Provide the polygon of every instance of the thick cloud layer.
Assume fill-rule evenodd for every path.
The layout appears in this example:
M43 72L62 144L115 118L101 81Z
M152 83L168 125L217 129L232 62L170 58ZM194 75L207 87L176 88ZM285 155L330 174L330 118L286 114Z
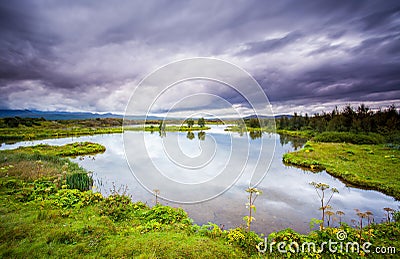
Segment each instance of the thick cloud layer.
M331 109L334 105L366 103L373 107L400 104L400 1L224 1L96 1L17 1L0 2L0 108L110 112L123 112L130 95L142 78L158 67L179 59L199 56L220 58L242 67L255 77L268 96L276 113L301 112L313 112ZM243 99L221 89L220 95L237 106ZM191 83L192 88L205 87L215 87L214 84L197 86ZM160 112L169 108L161 105Z

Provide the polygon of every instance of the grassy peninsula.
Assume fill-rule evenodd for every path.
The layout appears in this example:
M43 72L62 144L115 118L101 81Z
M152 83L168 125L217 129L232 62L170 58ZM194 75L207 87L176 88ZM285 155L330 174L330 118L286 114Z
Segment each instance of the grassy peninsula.
M400 200L400 150L386 145L359 145L347 143L325 143L309 141L301 150L294 152L285 154L283 158L283 162L316 170L320 170L324 169L332 175L341 179L350 184L361 187L377 190L392 196Z

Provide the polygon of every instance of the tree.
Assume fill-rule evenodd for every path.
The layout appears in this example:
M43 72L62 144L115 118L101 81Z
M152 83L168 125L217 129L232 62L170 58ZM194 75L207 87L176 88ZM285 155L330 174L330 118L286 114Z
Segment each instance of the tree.
M203 127L201 128L205 127L205 120L202 116L202 118L198 119L198 123L199 127Z
M189 128L191 128L194 124L194 120L193 119L189 119L186 121Z
M248 126L251 128L260 128L261 126L260 122L258 118L250 118L250 119L246 121Z

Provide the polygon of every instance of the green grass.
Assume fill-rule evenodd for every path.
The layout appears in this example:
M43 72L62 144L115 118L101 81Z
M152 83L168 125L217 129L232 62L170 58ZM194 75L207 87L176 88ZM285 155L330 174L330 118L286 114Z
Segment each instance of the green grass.
M284 162L316 170L324 169L330 174L356 186L377 190L394 197L400 200L400 150L390 148L384 145L357 145L345 143L326 143L308 142L303 149L295 152L285 154L283 158Z
M245 258L246 254L237 247L231 245L227 245L225 240L221 238L212 238L197 234L191 229L190 225L178 222L173 224L158 224L156 228L144 232L141 227L148 221L140 216L144 213L153 210L148 207L133 208L129 215L133 217L126 217L119 221L114 221L107 215L101 215L100 211L104 205L105 198L100 195L93 199L96 194L89 192L83 193L77 202L70 207L64 207L56 202L62 199L57 196L61 191L48 195L43 201L35 200L27 202L21 202L15 199L13 195L6 194L13 190L6 188L2 185L0 202L4 205L1 210L0 257L17 258L47 257L58 258L66 257L77 258L85 257L96 258L119 258L128 257L151 258L234 258ZM84 199L91 199L94 201L83 203Z
M87 142L77 142L59 146L55 146L44 144L35 145L35 146L20 147L16 149L2 151L7 153L32 154L37 154L55 156L74 156L94 154L101 153L105 152L106 148L104 146L97 143Z
M59 189L47 181L39 179L32 183L14 179L0 178L0 247L0 258L35 258L39 257L62 258L66 257L77 258L124 258L129 257L148 258L279 258L283 255L277 251L277 244L270 255L269 250L264 254L257 254L254 246L263 240L253 232L249 235L245 230L238 228L223 231L213 223L202 226L195 225L182 209L159 205L150 208L142 202L132 203L129 197L114 193L107 198L98 193L67 189ZM270 242L284 242L288 245L292 242L314 242L319 248L323 242L330 240L337 241L336 232L345 231L348 235L346 242L372 242L372 248L380 246L400 247L400 222L369 225L362 230L352 228L345 224L337 228L326 228L322 231L314 231L304 235L288 229L273 233L268 237ZM321 254L309 253L297 254L303 258L330 258L331 254L327 249ZM339 258L357 258L362 253L341 253ZM297 256L288 252L285 256ZM251 246L247 245L248 240L252 241Z
M39 126L29 127L21 126L17 128L0 128L0 141L9 142L21 141L26 140L31 140L53 138L61 138L73 136L91 135L98 134L103 134L122 133L122 127L93 128L78 127L64 128L48 128L44 126Z
M312 140L316 142L339 143L343 143L343 142L347 143L358 144L381 144L391 140L377 133L363 133L341 132L325 132L319 133L312 130L277 130L276 133L284 135Z

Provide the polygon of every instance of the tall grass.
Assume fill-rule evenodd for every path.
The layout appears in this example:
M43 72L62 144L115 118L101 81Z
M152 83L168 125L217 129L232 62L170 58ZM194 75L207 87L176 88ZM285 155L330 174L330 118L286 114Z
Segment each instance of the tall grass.
M21 153L13 153L2 151L0 153L0 167L11 165L14 167L8 169L6 172L0 172L0 176L6 176L15 177L26 180L34 180L43 177L56 178L64 171L68 172L68 174L87 174L85 170L78 165L65 158L49 155Z
M85 191L90 190L93 184L93 180L87 173L83 172L79 172L77 173L67 174L66 177L66 183L70 189L77 189L81 191Z

